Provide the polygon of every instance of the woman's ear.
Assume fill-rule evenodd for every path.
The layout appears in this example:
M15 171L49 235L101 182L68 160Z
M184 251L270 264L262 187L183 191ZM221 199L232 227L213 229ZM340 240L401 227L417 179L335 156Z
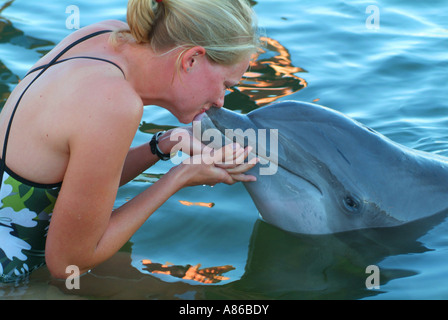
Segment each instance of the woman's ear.
M194 46L196 47L191 48L184 52L184 53L181 59L181 69L186 72L190 72L199 62L201 59L205 57L206 51L203 47L199 46Z

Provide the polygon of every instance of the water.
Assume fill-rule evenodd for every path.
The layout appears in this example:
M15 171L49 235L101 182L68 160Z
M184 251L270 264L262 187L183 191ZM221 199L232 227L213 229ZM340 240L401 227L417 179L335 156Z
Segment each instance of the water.
M271 226L260 220L256 209L242 185L218 185L213 188L201 186L182 190L162 206L112 259L81 278L80 290L66 290L64 282L52 280L45 268L35 272L25 284L0 285L0 298L5 299L329 299L448 299L448 281L445 272L448 256L448 223L444 215L398 228L361 231L325 236L295 236ZM448 0L416 1L335 1L262 0L253 2L261 25L264 29L267 47L237 90L226 97L226 107L245 113L275 100L293 99L318 103L343 112L406 146L448 156ZM36 60L72 31L66 28L67 8L72 1L0 1L0 99L6 99L12 89ZM81 26L105 19L125 19L126 0L94 1L78 0ZM175 118L164 110L154 106L147 106L134 142L135 145L148 141L154 131L179 125ZM146 188L170 167L170 163L159 163L119 191L116 207ZM380 269L380 289L366 289L366 267L374 264ZM199 269L213 268L219 275L203 272L193 279L187 279L186 270L199 264ZM370 4L379 10L379 19L368 20L375 11L365 11Z

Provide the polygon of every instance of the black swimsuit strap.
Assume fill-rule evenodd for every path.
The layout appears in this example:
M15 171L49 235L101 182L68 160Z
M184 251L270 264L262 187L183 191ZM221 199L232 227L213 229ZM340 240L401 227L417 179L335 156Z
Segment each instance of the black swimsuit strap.
M38 75L32 80L22 92L17 101L15 105L11 114L4 139L4 142L2 154L0 161L0 189L1 187L1 183L3 179L3 174L5 170L6 162L6 153L9 136L13 120L18 107L23 97L26 92L30 87L47 69L56 63L58 59L75 46L82 42L94 37L105 33L112 32L112 30L102 30L90 34L83 37L75 41L66 47L58 54L47 64L36 69L42 69ZM105 60L100 58L94 58L98 59ZM119 69L123 72L121 68Z
M75 56L77 57L73 57L64 59L57 61L52 65L55 65L69 60L78 59L88 59L106 62L111 64L118 68L122 73L125 78L126 78L126 76L124 72L120 66L114 62L106 59L96 57L84 56ZM49 65L47 64L40 66L33 69L28 72L25 76L26 77L30 74L47 67Z

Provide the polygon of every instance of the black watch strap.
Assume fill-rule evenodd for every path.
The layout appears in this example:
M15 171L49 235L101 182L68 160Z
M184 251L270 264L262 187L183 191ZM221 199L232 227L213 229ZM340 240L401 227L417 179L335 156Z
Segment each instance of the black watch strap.
M149 143L151 152L155 155L157 155L161 160L165 161L170 160L170 155L169 153L167 154L162 153L158 146L159 138L165 131L161 131L154 134L154 135Z

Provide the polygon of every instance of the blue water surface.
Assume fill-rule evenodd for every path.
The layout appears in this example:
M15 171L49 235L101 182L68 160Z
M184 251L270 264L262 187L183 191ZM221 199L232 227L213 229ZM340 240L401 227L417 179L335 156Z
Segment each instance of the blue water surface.
M439 216L403 227L384 230L368 230L323 236L292 235L263 222L242 184L232 186L218 185L213 188L200 186L181 190L162 206L112 259L81 278L81 289L67 290L64 282L52 280L46 268L36 271L25 283L0 285L0 299L448 299L448 279L445 275L448 262L448 223L445 216ZM419 1L413 0L350 1L336 0L252 0L267 46L242 83L247 85L226 96L226 107L245 113L270 102L291 99L318 103L343 112L394 140L409 147L448 156L448 0ZM0 98L4 100L30 67L64 37L75 30L67 29L67 6L76 5L79 9L81 27L105 19L125 20L127 0L89 1L14 0L0 2ZM146 106L140 130L136 134L133 144L137 145L148 141L156 129L181 125L167 111L156 106ZM116 208L148 187L171 167L172 163L159 163L119 190ZM208 276L215 281L209 284L202 278L186 279L185 271L196 265L223 271L222 277ZM368 289L366 267L375 264L380 270L379 289Z

